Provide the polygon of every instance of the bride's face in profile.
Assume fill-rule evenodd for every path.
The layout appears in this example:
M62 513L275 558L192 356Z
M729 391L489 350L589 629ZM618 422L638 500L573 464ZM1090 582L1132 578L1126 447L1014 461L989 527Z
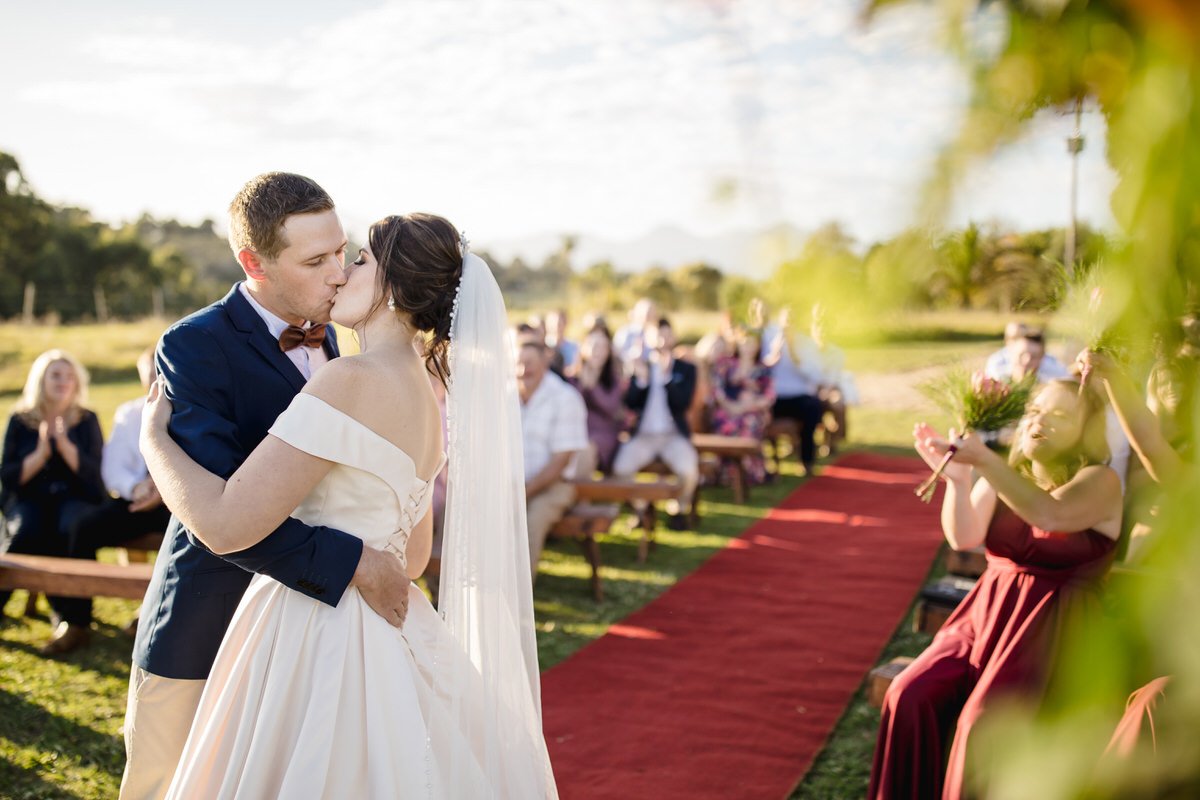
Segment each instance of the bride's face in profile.
M370 249L365 247L359 250L357 258L346 267L346 282L337 291L331 311L331 318L335 323L352 329L366 322L369 316L386 307L381 299L378 278L378 264Z

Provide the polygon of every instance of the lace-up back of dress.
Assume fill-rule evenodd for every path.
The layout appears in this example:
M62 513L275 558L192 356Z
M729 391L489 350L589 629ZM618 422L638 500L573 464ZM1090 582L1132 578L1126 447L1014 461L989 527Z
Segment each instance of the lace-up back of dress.
M368 546L393 552L404 558L410 533L430 509L435 478L445 464L444 455L428 480L418 477L413 459L389 441L348 415L312 395L300 394L271 428L291 445L335 463L330 471L292 515L308 524L336 528L359 537ZM364 481L364 473L372 479Z

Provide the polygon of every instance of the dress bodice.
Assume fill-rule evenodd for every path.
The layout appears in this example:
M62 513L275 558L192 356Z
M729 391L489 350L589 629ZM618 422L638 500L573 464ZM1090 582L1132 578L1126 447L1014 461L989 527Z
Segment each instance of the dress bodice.
M1026 522L1001 501L997 500L996 510L988 530L985 542L989 563L1049 577L1079 580L1101 576L1106 573L1115 555L1116 543L1113 539L1094 530L1078 532L1057 532L1045 531Z
M313 395L300 393L278 418L268 433L311 455L334 462L334 466L291 515L309 525L333 527L361 538L368 547L391 550L404 558L409 534L430 508L434 480L446 461L444 455L437 469L427 480L418 477L413 459L405 452L357 420Z

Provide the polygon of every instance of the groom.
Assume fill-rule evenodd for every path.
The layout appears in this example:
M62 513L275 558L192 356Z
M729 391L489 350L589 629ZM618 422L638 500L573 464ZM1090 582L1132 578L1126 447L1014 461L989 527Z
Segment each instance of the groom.
M191 457L212 472L228 478L263 438L272 424L315 371L339 352L328 318L336 289L345 283L344 260L346 237L329 195L311 179L288 173L267 173L245 184L230 206L229 241L247 277L223 299L171 326L160 342L156 361L173 409L169 432ZM288 519L255 547L217 558L172 516L141 611L134 651L125 727L127 759L120 800L158 800L168 789L219 645L253 573L268 575L291 589L336 607L348 586L356 586L372 609L386 612L406 606L409 580L399 559L368 547L351 534Z

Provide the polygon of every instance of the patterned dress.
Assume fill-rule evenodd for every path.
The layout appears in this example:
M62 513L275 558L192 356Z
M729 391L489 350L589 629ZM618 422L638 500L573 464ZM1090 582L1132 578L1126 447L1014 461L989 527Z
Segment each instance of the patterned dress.
M741 370L739 361L735 356L719 360L714 367L712 427L714 433L721 435L761 438L770 418L770 408L775 396L770 368L758 362L747 374ZM736 413L725 408L716 400L719 395L731 401L745 401L750 398L767 400L762 410ZM762 456L749 456L744 458L744 467L750 480L754 483L763 483L767 474Z

